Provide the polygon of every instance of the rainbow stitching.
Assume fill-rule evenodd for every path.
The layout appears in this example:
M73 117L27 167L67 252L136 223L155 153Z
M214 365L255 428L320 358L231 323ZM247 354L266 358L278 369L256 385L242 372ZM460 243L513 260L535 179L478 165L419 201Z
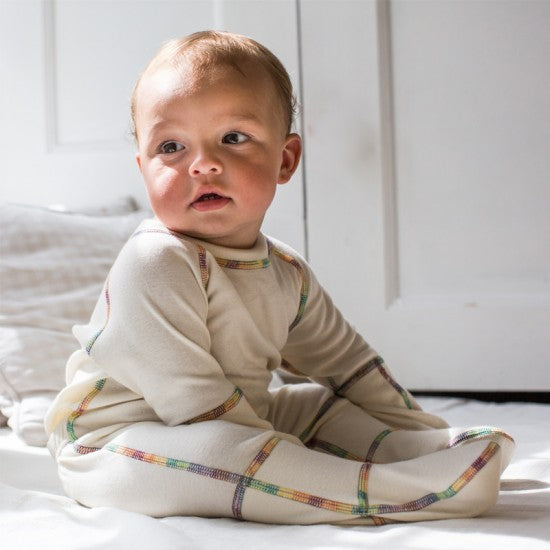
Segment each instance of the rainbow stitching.
M203 286L206 290L206 288L209 278L206 256L206 251L204 247L196 243L195 244L197 250L199 258L199 266L201 274L201 278ZM143 230L138 230L133 233L131 239L141 234L148 233L154 233L163 234L174 237L181 243L182 238L178 234L167 229L141 229Z
M401 396L405 404L408 409L413 410L414 408L410 399L410 393L404 388L394 379L390 375L384 366L380 364L379 369L380 373Z
M215 259L219 266L223 268L234 269L246 270L263 269L269 267L271 263L269 258L260 259L258 260L244 261L228 259L220 258L215 257Z
M372 464L367 462L362 465L359 473L358 494L358 501L360 506L364 508L368 508L368 479Z
M201 272L201 278L204 289L206 289L208 283L209 277L208 268L207 264L206 251L203 246L197 244L196 247L198 252L200 272Z
M383 360L379 355L369 361L340 386L336 385L332 378L329 379L334 390L334 392L340 395L344 395L346 391L358 381L369 373L383 364Z
M274 437L261 449L245 472L241 481L239 481L235 490L232 508L233 516L238 519L243 519L242 514L242 506L246 489L249 486L246 480L251 479L256 474L260 467L270 455L275 446L279 443L280 439L276 437Z
M319 449L323 450L332 455L347 459L356 461L363 462L362 458L346 450L345 449L327 441L314 438L307 442L307 447L311 449Z
M302 433L299 437L300 440L304 442L307 438L313 429L316 423L328 410L332 406L336 400L338 396L332 395L326 400L320 408L318 412L311 422Z
M366 456L365 461L368 462L373 462L373 458L375 453L379 446L382 440L394 430L388 428L382 431L374 440L371 444Z
M299 305L297 314L294 320L290 326L289 331L293 329L300 321L303 315L308 298L309 287L305 271L301 264L296 259L273 246L272 249L274 254L286 262L294 266L297 270L301 279L301 285Z
M392 378L384 367L384 361L379 355L371 360L361 368L345 382L339 386L335 384L333 379L329 380L336 394L340 395L344 395L347 390L362 378L371 372L372 370L377 369L384 378L400 395L408 409L414 409L410 399L410 394Z
M90 355L93 346L98 338L102 333L105 329L109 320L111 308L109 290L108 286L109 284L109 277L107 277L104 287L104 293L107 310L106 317L103 327L89 340L84 350Z
M221 416L226 413L237 405L242 397L243 393L240 388L236 387L232 395L223 403L212 410L195 417L190 420L185 422L186 425L200 422L213 420Z
M74 443L75 450L81 454L86 454L98 450L98 448L79 445L74 442L78 439L75 432L74 425L75 421L88 409L90 403L104 387L106 380L105 378L99 380L94 384L94 388L86 395L74 412L69 415L66 426L70 441Z
M236 484L241 484L251 489L260 491L271 495L327 510L350 515L368 516L416 511L424 508L436 502L453 497L473 479L495 454L499 448L498 444L491 442L469 467L446 490L435 493L429 493L418 499L397 505L383 504L374 505L346 503L295 490L247 476L224 470L173 458L165 457L126 447L121 445L109 444L104 447L105 450L136 460L192 473L213 479ZM362 470L363 478L359 486L365 489L367 467Z
M493 435L499 435L513 442L514 441L512 437L501 429L492 427L480 426L482 427L473 428L467 431L461 433L456 436L448 443L447 448L450 448L456 446L465 441L481 439Z

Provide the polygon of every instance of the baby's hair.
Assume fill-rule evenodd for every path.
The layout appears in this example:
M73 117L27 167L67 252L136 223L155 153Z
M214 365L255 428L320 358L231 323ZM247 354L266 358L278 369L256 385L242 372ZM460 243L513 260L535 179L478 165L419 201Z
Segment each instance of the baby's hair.
M290 134L296 111L296 102L290 78L285 68L278 58L264 46L252 39L242 35L226 32L208 30L194 33L184 38L171 40L164 44L148 65L137 81L131 98L131 115L134 136L137 140L136 118L137 94L140 83L145 76L163 65L172 66L176 69L180 68L184 62L190 62L194 76L200 77L213 67L227 65L232 66L244 75L244 67L248 63L260 65L266 70L273 82L276 93L280 100L285 119L286 131Z

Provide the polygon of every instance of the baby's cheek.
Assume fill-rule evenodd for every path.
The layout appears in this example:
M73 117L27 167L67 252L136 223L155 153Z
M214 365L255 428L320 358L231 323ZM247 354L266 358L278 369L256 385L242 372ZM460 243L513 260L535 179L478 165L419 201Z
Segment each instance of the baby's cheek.
M185 191L183 186L179 184L174 174L166 173L154 178L147 186L148 193L151 205L157 216L167 223L168 219L178 214L183 204L185 204Z
M164 170L160 170L155 173L153 173L149 179L148 187L151 196L153 194L155 199L163 202L172 200L181 195L184 187L179 182L179 174L174 170L166 169Z

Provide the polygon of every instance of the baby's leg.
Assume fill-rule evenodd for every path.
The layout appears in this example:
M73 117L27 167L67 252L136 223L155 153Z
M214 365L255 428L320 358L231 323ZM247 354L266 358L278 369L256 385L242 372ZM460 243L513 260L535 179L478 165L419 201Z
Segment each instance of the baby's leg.
M513 449L512 438L499 429L485 426L470 428L449 427L434 429L402 429L394 427L401 418L393 418L387 415L392 422L392 426L386 424L344 398L335 397L330 390L316 384L289 385L273 392L273 401L270 420L277 429L296 435L310 448L349 459L368 462L385 463L407 460L476 440L494 441L503 448L504 458L507 464ZM407 411L409 416L420 415L424 419L428 414L421 411ZM403 412L398 410L398 416Z
M306 442L308 447L321 450L364 461L380 463L387 463L405 460L429 454L444 449L458 446L476 440L494 441L503 449L505 461L508 462L514 447L512 438L507 434L498 428L483 426L466 428L458 427L451 427L435 429L415 430L392 428L371 416L365 411L346 400L342 399L337 402L318 424L317 428Z
M154 422L138 423L124 429L102 448L79 447L79 440L64 447L58 457L60 475L67 493L87 506L113 506L154 516L191 515L210 517L232 517L269 523L375 523L391 520L409 521L478 515L491 506L496 498L503 459L499 445L491 441L474 441L469 444L442 450L423 457L391 464L374 464L349 460L310 450L295 440L287 440L280 434L239 425L220 420L213 420L195 424L170 427Z

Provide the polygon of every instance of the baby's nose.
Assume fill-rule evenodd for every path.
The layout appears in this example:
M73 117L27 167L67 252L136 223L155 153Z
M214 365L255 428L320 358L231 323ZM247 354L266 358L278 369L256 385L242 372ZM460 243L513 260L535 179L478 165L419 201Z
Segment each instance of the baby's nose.
M189 167L189 171L190 175L194 176L210 174L220 174L223 170L221 161L212 153L208 151L203 150L197 153Z

